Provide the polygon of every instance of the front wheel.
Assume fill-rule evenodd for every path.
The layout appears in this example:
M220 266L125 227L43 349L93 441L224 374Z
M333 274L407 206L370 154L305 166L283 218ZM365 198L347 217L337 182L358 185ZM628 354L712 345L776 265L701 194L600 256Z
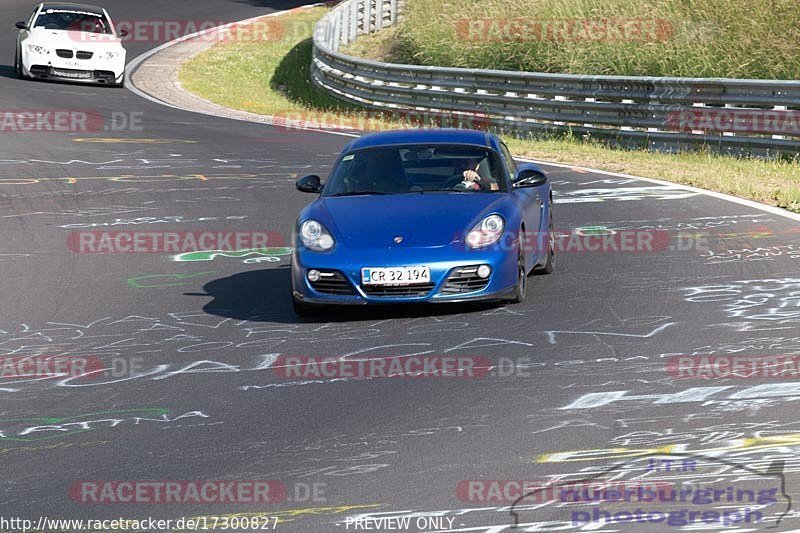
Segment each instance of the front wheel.
M319 305L311 304L301 301L297 299L292 294L292 303L293 309L296 315L300 317L312 317L322 312L323 306Z
M546 260L543 266L535 268L533 272L536 274L540 274L545 275L553 273L555 266L555 236L553 226L552 203L550 203L548 210L549 215L548 218L548 239Z
M527 292L527 272L524 254L522 246L520 241L517 265L517 282L513 298L511 299L511 303L515 304L524 302Z
M14 69L16 76L20 79L24 79L24 75L22 69L21 50L18 48L15 54Z

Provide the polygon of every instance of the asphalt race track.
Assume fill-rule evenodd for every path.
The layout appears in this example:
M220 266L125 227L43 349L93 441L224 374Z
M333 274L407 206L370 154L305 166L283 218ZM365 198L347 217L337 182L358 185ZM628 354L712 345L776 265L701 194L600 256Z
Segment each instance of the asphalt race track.
M127 90L16 80L13 75L14 22L26 18L33 6L29 1L3 0L0 15L6 28L0 43L8 64L0 68L0 110L58 109L141 114L143 131L2 133L0 148L0 356L87 355L139 365L123 377L24 380L9 378L0 382L0 517L81 519L279 516L278 530L305 532L356 531L355 516L412 517L408 531L506 531L518 519L521 531L582 530L571 522L573 509L562 502L512 504L514 495L484 502L460 491L468 480L619 480L781 486L773 503L762 506L763 524L733 523L744 531L789 531L799 526L789 500L797 493L800 379L674 379L667 370L671 355L783 355L800 353L800 243L797 222L775 213L646 181L548 166L556 197L556 230L656 230L670 237L669 247L654 252L562 252L554 275L530 277L528 301L515 306L464 306L339 312L319 319L298 319L291 309L287 257L244 256L180 262L170 254L80 254L69 250L68 235L78 230L277 231L288 240L293 218L312 197L294 191L296 176L326 172L347 137L280 129L173 110L145 100ZM280 355L404 357L412 354L478 357L495 368L475 378L286 379L273 365ZM92 503L74 489L89 481L274 480L287 488L287 500L275 503ZM253 0L196 0L185 2L107 0L106 7L118 19L239 20L294 4ZM671 531L693 527L636 523L593 526L594 531ZM395 522L361 522L362 530L392 531ZM158 43L128 43L129 60ZM648 468L663 461L671 453L681 469ZM717 504L683 504L701 512L722 506ZM705 524L694 531L723 529Z

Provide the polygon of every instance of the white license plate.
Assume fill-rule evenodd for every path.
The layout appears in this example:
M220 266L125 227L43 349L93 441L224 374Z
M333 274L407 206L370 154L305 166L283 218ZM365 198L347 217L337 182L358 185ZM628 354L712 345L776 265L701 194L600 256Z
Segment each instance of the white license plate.
M68 78L83 79L87 79L92 77L92 73L88 72L72 71L68 71L53 69L53 75Z
M379 268L362 268L362 283L365 285L406 285L430 283L430 271L429 267L420 266L418 267L401 267Z

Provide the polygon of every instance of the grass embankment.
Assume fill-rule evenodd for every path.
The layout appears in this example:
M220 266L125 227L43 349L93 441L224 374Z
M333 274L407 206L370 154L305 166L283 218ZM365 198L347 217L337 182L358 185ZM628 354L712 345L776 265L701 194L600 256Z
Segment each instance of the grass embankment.
M309 79L311 56L311 31L314 21L325 13L324 7L293 12L278 18L285 30L281 39L223 42L194 57L182 67L179 80L187 90L222 105L255 113L273 115L310 113L314 118L323 113L327 124L369 124L366 129L400 127L401 124L375 120L374 114L365 115L354 108L340 103L312 85ZM739 159L703 153L692 153L673 155L651 153L646 151L622 151L573 139L539 140L507 139L512 150L516 155L661 179L727 193L800 212L800 162ZM429 0L417 0L409 4L424 3Z
M402 23L391 32L391 41L380 35L381 47L376 47L368 40L361 41L357 48L373 55L375 50L387 60L404 63L561 73L655 76L720 77L797 80L800 76L800 10L795 0L481 0L414 0L407 2Z

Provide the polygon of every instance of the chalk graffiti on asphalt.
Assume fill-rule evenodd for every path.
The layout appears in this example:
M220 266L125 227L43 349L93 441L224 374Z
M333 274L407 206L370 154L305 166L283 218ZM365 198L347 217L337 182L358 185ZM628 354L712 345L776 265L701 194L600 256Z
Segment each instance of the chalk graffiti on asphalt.
M218 257L225 258L245 258L243 262L248 264L264 262L279 262L281 257L292 254L292 248L288 247L265 247L263 248L249 248L238 250L205 250L182 253L174 256L174 260L178 262L192 262L211 261Z
M132 277L127 280L127 284L134 288L157 288L166 287L185 286L190 284L187 280L216 273L216 271L203 271L205 272L187 273L159 274L151 274Z
M102 411L62 417L40 417L5 419L0 419L0 442L12 441L17 442L27 442L65 438L75 434L98 430L102 428L113 428L123 425L135 425L156 423L165 424L173 423L181 419L197 417L208 418L202 411L191 411L170 418L169 409L161 408L141 408L135 409Z
M724 284L686 287L681 290L685 292L685 301L695 303L712 304L722 311L724 315L733 321L710 325L709 327L722 327L731 328L737 331L750 331L797 330L800 325L800 278L780 278L774 279L742 280Z

